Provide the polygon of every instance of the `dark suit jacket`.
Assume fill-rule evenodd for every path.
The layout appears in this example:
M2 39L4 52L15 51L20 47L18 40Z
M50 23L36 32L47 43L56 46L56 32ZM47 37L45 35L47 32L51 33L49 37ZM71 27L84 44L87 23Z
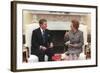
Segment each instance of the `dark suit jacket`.
M52 38L49 30L46 29L45 31L46 35L46 39L44 40L47 42L43 43L43 39L42 34L40 28L38 28L32 32L31 45L31 54L35 54L39 51L40 47L40 45L42 45L48 48L50 43L52 42Z

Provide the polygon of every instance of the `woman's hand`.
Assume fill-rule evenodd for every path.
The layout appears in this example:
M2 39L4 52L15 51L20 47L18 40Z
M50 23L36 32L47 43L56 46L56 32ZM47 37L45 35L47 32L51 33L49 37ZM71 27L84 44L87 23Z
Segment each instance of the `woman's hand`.
M73 47L78 47L78 44L73 44Z
M69 44L68 46L71 48L75 48L78 47L78 44Z
M73 44L68 44L68 47L72 48L73 46Z
M53 43L50 43L50 44L49 48L53 48L54 47Z

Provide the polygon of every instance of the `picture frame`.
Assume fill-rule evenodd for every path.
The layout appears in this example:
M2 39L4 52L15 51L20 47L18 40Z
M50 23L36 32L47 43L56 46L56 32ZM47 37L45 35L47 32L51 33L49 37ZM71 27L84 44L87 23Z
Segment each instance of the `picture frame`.
M97 67L98 63L98 54L97 56L98 48L97 49L98 36L97 38L98 32L97 30L98 24L97 25L98 20L98 16L97 14L98 8L97 6L83 5L68 4L52 3L35 2L19 1L11 1L11 71L15 72L24 71L33 71L44 70L61 69L77 68L90 67ZM48 27L50 30L54 30L51 32L56 32L60 31L60 33L58 33L56 37L60 36L60 34L65 33L65 30L70 30L70 25L66 25L66 24L70 24L72 23L65 21L67 20L71 21L72 18L76 19L75 18L75 17L80 21L83 26L84 25L85 26L86 24L86 32L88 33L84 34L88 36L84 38L88 38L89 39L85 39L85 45L84 49L85 53L86 54L87 46L88 48L87 42L91 44L91 53L90 55L85 55L85 59L87 57L87 58L91 56L91 57L92 58L83 60L67 61L57 61L47 62L49 61L43 62L35 62L29 63L28 61L30 54L30 48L28 44L24 44L28 42L27 41L25 38L27 38L26 33L23 31L26 31L28 27L26 24L30 24L30 25L34 23L38 23L38 20L41 18L45 18L50 21L48 21ZM30 15L26 15L24 14L27 13L32 14ZM25 48L23 51L23 45L26 46ZM84 30L83 27L82 25L82 29L81 27L80 29ZM56 39L56 38L53 40L57 40L60 38ZM55 24L53 25L51 27L51 24ZM59 26L55 26L58 24L59 24ZM63 38L62 35L60 39ZM85 20L89 19L88 20L88 21ZM50 22L51 20L53 22ZM37 26L35 26L35 27L39 27ZM26 20L25 17L25 16L26 16ZM55 41L58 42L60 41ZM25 63L22 62L24 61ZM34 25L33 27L34 29ZM69 17L66 17L67 16ZM33 19L35 20L32 20Z

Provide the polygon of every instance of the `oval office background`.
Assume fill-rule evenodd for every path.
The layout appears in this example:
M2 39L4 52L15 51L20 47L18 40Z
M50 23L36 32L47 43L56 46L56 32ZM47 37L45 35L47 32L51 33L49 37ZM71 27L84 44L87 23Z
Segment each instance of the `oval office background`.
M64 38L65 32L70 30L71 22L72 19L76 19L78 20L80 24L79 27L79 31L80 29L83 33L84 41L83 51L80 56L79 59L82 60L87 58L85 58L86 56L84 52L88 51L86 49L88 45L86 44L91 43L91 27L90 29L91 25L91 14L89 13L83 13L67 12L62 12L42 11L27 10L23 10L23 51L24 51L23 56L23 60L25 63L24 59L25 61L25 57L26 57L27 58L26 62L31 62L29 63L34 62L38 62L38 57L35 55L31 55L31 45L32 31L39 27L39 20L42 19L46 19L47 21L47 26L48 26L47 28L51 31L53 38L53 43L54 45L53 50L54 48L53 52L56 54L61 54L67 51L67 50L64 45L65 41L64 43ZM48 57L46 54L45 56L45 61L49 60L48 59ZM27 55L25 56L25 47L27 47L26 51L28 51L28 53L26 53Z

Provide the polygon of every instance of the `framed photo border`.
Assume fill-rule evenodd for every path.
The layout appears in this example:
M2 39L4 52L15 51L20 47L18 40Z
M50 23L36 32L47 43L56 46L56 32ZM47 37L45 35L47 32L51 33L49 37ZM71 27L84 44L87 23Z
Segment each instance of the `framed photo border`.
M15 72L28 71L32 71L47 70L58 69L62 69L77 68L91 67L95 67L98 66L98 7L97 6L83 5L70 4L66 4L54 3L48 3L38 2L34 2L20 1L11 1L11 71ZM58 67L54 68L56 67L48 68L34 69L17 69L17 49L16 51L17 47L17 4L29 4L44 5L49 5L53 6L51 5L56 6L65 6L69 7L67 6L71 7L69 6L74 7L78 7L91 8L95 8L96 10L96 16L95 14L96 18L96 24L95 22L96 26L96 35L95 33L96 37L96 40L95 38L96 42L96 57L95 61L96 59L96 64L95 65L81 66L76 66L62 67Z

